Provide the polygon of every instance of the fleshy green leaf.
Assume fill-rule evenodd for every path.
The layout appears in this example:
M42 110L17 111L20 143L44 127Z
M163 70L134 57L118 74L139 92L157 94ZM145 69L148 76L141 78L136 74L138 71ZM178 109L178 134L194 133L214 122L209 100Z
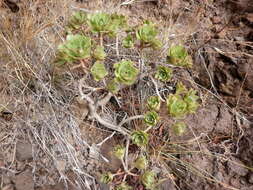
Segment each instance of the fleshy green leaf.
M91 28L91 31L97 33L104 32L108 32L111 21L111 18L109 14L105 13L96 13L88 15L88 23Z
M113 178L113 175L109 172L107 173L102 174L100 181L105 184L110 184L108 183L112 182Z
M134 41L132 35L128 34L130 35L128 35L124 38L122 42L123 46L123 47L128 48L133 48L134 46Z
M174 71L170 68L163 66L158 66L157 69L156 73L155 78L157 78L157 79L162 81L165 82L169 81L172 77L172 72Z
M185 132L187 128L186 124L183 122L175 122L177 123L173 124L172 129L175 134L179 136L183 135Z
M131 134L131 138L133 143L139 146L143 146L147 145L148 141L148 139L149 135L145 132L140 130L141 131L135 131Z
M134 164L135 167L140 170L146 169L148 165L148 161L145 156L141 156L138 158L137 159Z
M112 15L105 13L95 13L93 14L88 15L88 23L90 27L92 32L99 33L106 33L112 35L110 36L115 36L118 30L122 29L127 26L127 22L125 16L116 14L110 14Z
M155 126L157 123L159 119L159 115L154 111L150 111L146 113L144 117L144 122L149 126Z
M96 46L96 47L93 53L93 57L98 60L104 60L106 56L106 54L104 50L104 47L102 46Z
M94 79L94 80L98 81L104 78L108 73L106 69L104 64L97 61L98 62L95 62L91 69L91 73Z
M88 37L81 35L78 34L74 35L68 35L66 40L65 43L62 44L58 46L58 50L57 61L58 63L63 64L67 62L71 62L76 61L82 59L88 58L90 57L91 45L91 39Z
M147 188L145 189L152 189L154 188L156 184L156 180L155 177L156 179L156 174L152 171L146 171L141 177L141 181L144 186Z
M120 87L120 85L117 81L116 79L112 79L114 80L110 80L107 84L107 88L111 93L115 94L119 91Z
M167 61L170 65L171 64L178 66L187 67L192 67L192 60L190 56L189 56L187 51L183 46L179 45L171 46L168 52Z
M125 147L122 146L122 145L118 145L115 147L114 148L113 152L115 156L119 159L123 159L123 158L125 154Z
M109 32L111 36L115 36L118 31L127 27L127 21L125 16L116 14L112 14L111 17L111 22L109 28Z
M152 48L155 49L160 49L161 48L163 44L162 43L159 39L154 39L151 43Z
M167 105L169 114L174 117L179 118L183 117L187 112L187 103L185 103L181 96L177 95L174 95L170 94L167 99Z
M122 183L116 187L116 190L132 190L133 188L124 182Z
M160 108L161 102L159 97L157 96L150 96L147 100L147 105L150 110L153 110L158 111Z
M75 29L79 29L82 25L83 24L87 21L87 14L81 11L77 11L79 12L75 12L71 17L68 25L67 27L71 32L74 28L75 31Z
M157 48L161 46L161 42L156 38L158 33L158 31L155 26L152 22L147 21L141 26L140 26L136 32L136 38L141 41L142 44L148 44L152 46L153 48Z
M117 81L123 84L128 85L132 85L135 81L139 72L139 70L135 67L133 62L128 60L122 60L121 62L114 64L115 72L115 76Z
M181 81L177 83L176 88L176 94L179 95L186 94L188 90L187 89Z
M195 94L198 92L192 89L190 89L184 97L184 100L187 104L187 109L189 113L195 113L199 105L200 104L196 101L200 98Z
M148 22L146 23L145 23L140 27L139 28L136 32L136 35L137 39L145 43L149 43L153 41L157 35L158 33L158 32L153 23L152 22Z

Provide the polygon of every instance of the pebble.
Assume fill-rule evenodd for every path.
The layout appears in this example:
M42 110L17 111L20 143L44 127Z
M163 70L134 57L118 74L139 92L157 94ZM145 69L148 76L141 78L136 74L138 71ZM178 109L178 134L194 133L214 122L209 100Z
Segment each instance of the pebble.
M32 146L31 144L26 142L22 142L18 141L17 143L16 152L16 159L19 161L24 161L30 159L32 159L33 155L32 154Z

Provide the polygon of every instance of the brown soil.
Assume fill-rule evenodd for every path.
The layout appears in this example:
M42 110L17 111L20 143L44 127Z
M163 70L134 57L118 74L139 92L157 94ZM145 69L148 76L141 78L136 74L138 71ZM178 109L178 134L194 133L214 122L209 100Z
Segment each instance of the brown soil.
M133 3L124 7L123 11L131 17L133 23L140 18L147 18L158 21L164 27L170 28L170 34L176 34L169 37L169 43L185 42L194 59L194 69L190 71L179 71L177 77L183 78L185 82L199 90L202 100L202 106L197 113L186 118L189 129L182 138L169 133L164 126L168 126L173 121L165 118L165 122L158 128L152 131L156 137L152 142L155 150L157 143L163 143L164 138L169 136L171 145L167 152L174 156L170 159L163 160L166 167L159 170L170 170L171 176L160 187L164 190L184 189L209 190L237 189L246 190L253 189L253 83L253 5L250 0L240 0L236 1L222 0L189 1L159 0ZM86 173L80 177L70 170L71 168L82 169L86 171L97 179L102 170L115 171L119 168L119 161L110 154L113 144L117 144L120 138L116 136L103 145L99 151L109 160L110 164L104 164L101 158L89 158L89 149L84 147L79 138L86 139L89 144L96 144L110 134L100 126L98 128L90 122L83 122L88 113L85 103L78 101L73 94L73 89L68 89L61 93L54 94L60 105L52 105L45 99L39 100L31 95L38 93L43 87L34 85L40 82L32 79L31 74L20 70L21 78L28 78L26 96L22 99L18 96L20 83L6 78L14 72L1 69L0 100L1 107L0 136L0 176L0 189L7 190L63 190L68 186L70 190L84 189L76 184L77 179L92 184L92 180L85 181ZM21 23L19 15L26 8L21 1L8 0L0 2L1 10L10 20L4 22ZM81 162L75 165L68 165L65 160L72 160L71 156L60 158L61 144L64 148L69 144L73 145L73 153ZM95 3L83 1L78 3L74 2L74 6L91 9L101 6L105 9L110 7L115 1ZM74 124L69 121L74 118L81 130L70 133L67 126ZM30 51L46 44L30 44L26 47L20 42L19 47L25 47L22 51ZM47 62L44 53L35 52L30 54L32 61L42 57ZM45 125L57 126L54 133L43 129ZM55 113L61 113L59 123L49 116ZM60 130L64 132L66 139L61 139L61 134L55 138L50 137L57 134ZM50 142L47 153L42 151L45 141ZM37 65L34 69L38 72L49 72ZM1 60L0 56L0 63L6 63L4 67L13 66L6 60ZM103 190L107 190L108 186L95 182ZM73 117L66 118L66 111L72 112ZM11 55L0 50L1 57ZM61 5L48 3L48 8L52 7ZM46 12L38 7L38 15ZM145 188L137 184L135 189L140 190ZM34 137L30 130L40 132ZM28 32L30 25L21 29ZM61 100L62 97L67 103L63 104ZM69 181L59 180L68 177ZM10 26L20 30L19 26ZM47 74L43 80L48 81ZM58 37L51 41L59 41ZM21 36L25 39L30 36ZM54 55L49 54L48 59ZM63 154L69 150L64 149ZM82 167L77 167L82 162ZM53 160L48 155L53 156Z

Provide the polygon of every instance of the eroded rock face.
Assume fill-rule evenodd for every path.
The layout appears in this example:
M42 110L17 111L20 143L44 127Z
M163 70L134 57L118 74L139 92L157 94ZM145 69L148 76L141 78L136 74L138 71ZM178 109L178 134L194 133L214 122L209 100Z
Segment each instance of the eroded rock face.
M252 49L246 42L251 43L253 39L252 36L252 24L251 20L252 16L249 12L253 11L253 4L251 0L244 0L226 1L222 1L217 1L215 4L216 9L213 9L210 13L209 18L212 24L210 32L209 39L201 43L194 57L194 65L195 69L198 73L198 77L196 77L196 81L207 88L213 90L214 93L218 92L230 107L235 107L248 115L253 115L253 72L251 72L253 68ZM205 33L197 33L197 39L205 39ZM241 30L228 30L232 27L237 27ZM228 23L227 21L228 17L232 19ZM235 8L230 8L230 5Z
M253 5L252 0L237 0L233 1L227 1L227 2L232 4L232 9L235 11L240 12L238 11L243 12L253 12Z

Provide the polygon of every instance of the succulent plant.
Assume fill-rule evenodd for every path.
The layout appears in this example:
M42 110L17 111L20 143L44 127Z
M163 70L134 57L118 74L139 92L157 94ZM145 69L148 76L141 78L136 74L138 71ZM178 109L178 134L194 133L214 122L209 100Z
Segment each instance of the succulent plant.
M156 174L152 171L146 171L141 177L141 181L143 185L144 185L146 189L152 189L154 188L156 184L156 180L155 177L156 179Z
M70 33L72 30L79 29L85 22L86 24L87 18L87 14L85 12L80 11L76 12L71 16L71 17L67 27Z
M175 45L170 47L168 52L167 61L170 65L171 64L178 66L187 67L192 67L192 61L190 56L189 56L187 51L183 46L179 45Z
M128 34L123 40L122 43L123 47L128 48L133 48L134 46L134 40L132 36L133 35Z
M113 154L119 159L123 159L123 158L125 154L125 147L121 145L118 145L114 147Z
M163 82L167 82L167 81L171 80L172 76L172 72L173 72L171 68L163 66L158 66L157 69L155 76L155 78Z
M149 126L155 126L157 123L159 119L159 115L154 111L151 111L147 112L144 116L144 122Z
M108 34L112 36L115 36L116 32L127 25L126 20L126 18L122 15L114 14L110 14L99 12L101 13L97 13L89 14L88 17L88 23L90 27L92 32L97 33L104 33Z
M107 88L111 93L115 94L119 91L120 87L120 86L119 82L115 79L110 80L107 84Z
M132 190L133 188L124 182L120 184L121 185L116 186L116 190Z
M127 22L127 20L125 16L123 15L116 14L112 14L111 17L111 22L109 27L110 31L110 36L115 36L118 31L121 30L122 30L128 27Z
M91 68L91 73L94 79L94 80L98 81L104 79L104 78L108 73L106 69L104 64L98 61L96 62L95 62L93 66Z
M149 138L148 140L149 135L145 132L140 130L139 131L135 131L131 134L131 138L133 143L139 146L146 146L148 143Z
M170 94L167 99L167 105L169 114L174 117L179 118L183 117L187 112L187 102L186 104L184 100L183 100L181 96L177 95Z
M128 60L122 60L121 62L114 64L115 72L115 76L117 81L120 83L127 85L132 85L135 81L139 72L139 70L135 67L133 62Z
M93 52L93 56L96 60L100 60L101 61L105 59L106 55L105 50L104 52L104 47L102 46L96 46L96 47Z
M134 164L135 167L140 170L146 169L148 165L148 161L145 156L141 156L139 157L138 157Z
M147 44L156 49L161 47L161 42L157 39L158 31L153 23L149 21L147 21L141 26L140 26L136 32L136 37L143 45Z
M178 95L182 95L186 94L188 90L187 89L183 84L181 81L177 83L176 88L176 94Z
M147 100L147 105L150 110L160 111L159 110L161 105L161 101L159 97L157 96L150 96Z
M98 33L103 32L108 32L110 23L111 22L111 18L109 14L100 12L100 13L89 14L88 17L88 23L90 27L92 32Z
M172 129L175 134L179 136L183 135L185 132L187 128L186 124L183 122L175 122L177 123L173 124Z
M67 62L72 62L87 58L89 58L91 53L91 40L90 38L83 35L78 34L74 35L70 34L72 35L68 35L66 40L65 43L62 44L58 46L58 50L57 61L59 64L63 64Z
M190 89L186 94L184 97L184 101L185 101L187 105L187 109L189 113L195 113L199 105L200 104L196 101L200 98L196 95L197 91L196 90Z
M110 184L108 183L112 182L113 178L113 174L109 172L102 174L101 178L100 179L101 182L105 184Z

